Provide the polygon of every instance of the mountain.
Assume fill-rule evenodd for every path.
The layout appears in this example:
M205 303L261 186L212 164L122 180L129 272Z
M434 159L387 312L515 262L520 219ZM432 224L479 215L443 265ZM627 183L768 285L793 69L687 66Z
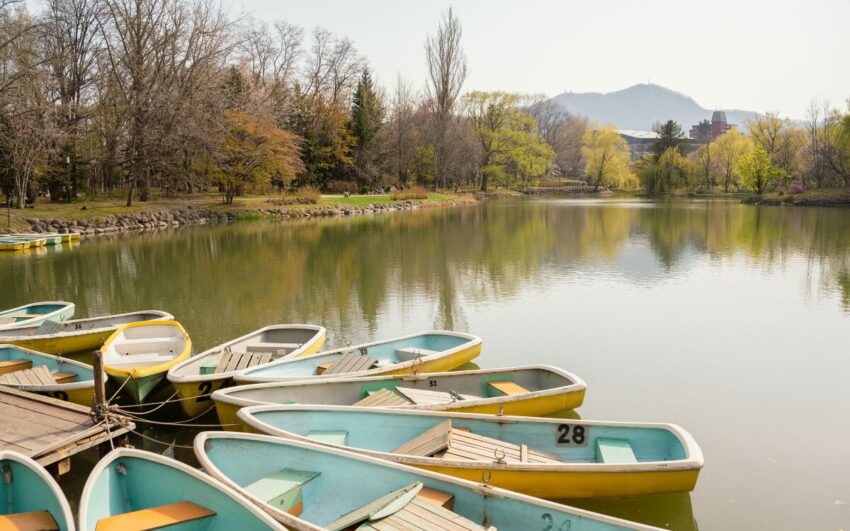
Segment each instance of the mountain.
M625 89L608 93L564 93L552 98L572 114L585 116L596 122L603 124L613 123L620 129L650 130L655 122L665 122L671 118L679 123L687 134L691 126L705 119L711 119L712 111L724 109L705 109L691 98L683 94L655 84L638 84ZM725 109L728 122L743 128L745 122L760 115L755 112L749 111Z

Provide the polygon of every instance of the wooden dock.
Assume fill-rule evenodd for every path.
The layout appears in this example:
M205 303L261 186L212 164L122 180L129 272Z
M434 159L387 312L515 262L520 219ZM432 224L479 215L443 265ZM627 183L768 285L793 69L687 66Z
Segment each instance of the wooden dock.
M124 437L129 430L112 420L109 426L105 424L97 425L92 419L90 409L76 404L0 386L0 450L16 451L32 458L57 476L70 470L70 456L99 445L102 451L108 449L110 440ZM130 429L134 428L133 423L127 423Z

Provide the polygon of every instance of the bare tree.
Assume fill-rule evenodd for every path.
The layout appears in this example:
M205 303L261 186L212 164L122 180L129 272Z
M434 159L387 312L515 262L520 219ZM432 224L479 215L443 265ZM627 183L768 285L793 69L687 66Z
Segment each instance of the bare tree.
M544 140L552 147L556 154L556 163L561 174L570 177L576 177L580 173L581 163L581 145L583 136L587 126L587 119L572 115L553 99L535 95L526 106L529 113L536 119L539 131Z
M429 35L426 39L425 45L428 74L427 92L432 104L435 117L435 164L436 186L446 186L446 174L447 139L452 120L457 99L468 74L467 61L461 45L462 29L460 22L450 7L443 15L435 35Z

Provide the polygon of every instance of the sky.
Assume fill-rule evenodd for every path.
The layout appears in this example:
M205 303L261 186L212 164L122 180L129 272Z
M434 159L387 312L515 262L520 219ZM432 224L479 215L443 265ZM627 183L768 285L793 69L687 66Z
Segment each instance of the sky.
M227 4L233 12L266 21L285 20L309 30L319 26L351 39L384 86L391 87L399 73L416 86L423 87L426 79L423 43L427 34L435 32L441 13L451 5L463 24L463 44L471 73L463 90L498 90L554 96L563 92L611 92L639 83L654 82L692 97L703 107L775 112L802 120L813 99L844 108L850 92L850 0L715 0L698 2L686 0L585 0L581 2L546 0L266 0L231 0Z

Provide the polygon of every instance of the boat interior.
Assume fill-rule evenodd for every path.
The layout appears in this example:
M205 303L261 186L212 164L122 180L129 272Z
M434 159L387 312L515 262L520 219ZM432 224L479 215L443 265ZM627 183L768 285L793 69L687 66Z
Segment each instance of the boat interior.
M9 345L0 345L0 384L31 386L44 386L93 380L93 373L90 367L71 363L64 359L56 356L42 355Z
M24 337L83 331L89 331L114 327L129 323L160 319L170 318L170 315L159 312L134 312L132 313L71 320L60 322L49 319L38 325L29 326L0 332L0 337Z
M24 464L13 459L0 459L0 498L3 502L0 506L0 530L27 530L31 529L52 530L68 529L69 522L65 522L65 514L61 503L46 481L33 470Z
M38 304L0 312L0 325L13 324L42 316L62 309L67 306L63 304Z
M104 357L104 363L113 367L133 367L157 365L169 361L182 353L186 345L186 340L178 327L164 324L153 324L145 326L130 327L123 330L120 336L113 341L106 350Z

